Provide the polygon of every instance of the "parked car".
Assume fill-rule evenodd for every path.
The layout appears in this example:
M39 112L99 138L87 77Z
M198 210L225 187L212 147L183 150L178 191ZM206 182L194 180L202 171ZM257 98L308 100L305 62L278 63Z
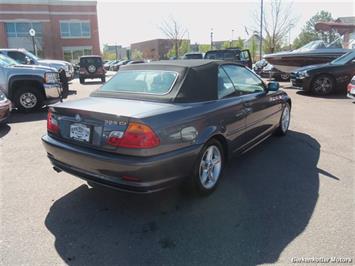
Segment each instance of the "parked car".
M41 66L37 66L20 65L15 61L1 54L0 55L0 87L7 98L11 100L15 106L21 111L29 112L40 108L45 105L58 102L62 99L62 92L63 94L58 72L53 68Z
M7 99L7 98L4 92L3 92L0 87L0 124L4 123L6 121L10 114L11 113L12 105L11 101Z
M243 65L215 60L174 60L122 66L119 72L109 81L87 98L58 104L51 107L48 114L47 133L42 138L48 157L57 172L64 171L84 179L94 186L98 184L133 192L151 192L160 190L183 180L192 184L201 194L208 194L216 188L222 174L225 164L232 154L243 153L272 134L286 135L290 120L291 100L285 92L280 90L277 82L271 82L267 85L254 73Z
M120 67L121 66L125 65L129 62L131 61L129 60L119 60L119 61L111 65L110 68L111 71L118 71Z
M54 68L59 72L61 71L59 70L64 70L66 75L67 80L70 80L74 78L74 66L70 63L65 61L59 60L46 59L42 59L34 55L28 51L24 49L0 49L0 53L13 59L20 64L39 65Z
M80 57L80 62L79 79L81 84L85 83L85 79L91 79L100 78L103 83L106 82L106 72L103 66L102 60L101 56L93 55L89 55L91 56L84 56Z
M350 80L355 74L355 52L349 52L338 58L326 64L314 65L300 68L295 72L291 73L291 79L293 87L298 87L303 89L304 91L311 92L317 95L327 95L334 92L339 91L345 91L346 87Z
M108 71L109 69L110 71L110 68L111 64L115 64L113 63L118 62L118 60L113 60L106 62L104 65L104 69Z
M353 76L350 82L347 87L347 96L352 99L355 99L355 76Z
M146 62L143 60L133 60L128 62L127 61L127 65L134 64L141 64Z
M274 79L280 81L289 81L290 79L290 75L287 73L282 72L276 68L272 65L268 63L265 59L262 59L254 64L253 69L254 72L260 76L264 78Z
M252 69L252 61L249 50L248 49L240 50L242 49L232 48L227 48L229 49L213 50L206 52L204 58L207 59L213 59L229 61L233 62L240 63Z
M204 54L199 52L191 52L184 54L184 55L182 59L188 60L189 59L202 59L204 58Z

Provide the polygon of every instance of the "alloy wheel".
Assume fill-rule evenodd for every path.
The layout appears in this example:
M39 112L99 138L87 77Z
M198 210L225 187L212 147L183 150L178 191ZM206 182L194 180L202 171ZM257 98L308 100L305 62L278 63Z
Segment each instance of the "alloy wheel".
M290 121L290 111L288 106L286 105L283 111L281 121L281 129L285 134L288 129Z
M216 146L214 145L210 145L205 151L201 159L199 170L199 176L201 184L205 189L210 189L214 187L218 180L220 176L222 167L222 157L220 149Z
M333 86L332 81L329 77L323 76L325 77L320 77L315 80L313 88L315 93L319 94L323 94L323 95L327 94L331 92Z

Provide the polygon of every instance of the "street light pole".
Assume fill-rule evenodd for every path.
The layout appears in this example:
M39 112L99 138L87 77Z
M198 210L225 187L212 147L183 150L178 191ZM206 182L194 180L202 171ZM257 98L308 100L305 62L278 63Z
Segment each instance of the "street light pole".
M37 56L37 51L35 45L35 37L33 36L31 36L32 40L33 50L36 56Z
M37 51L36 47L35 40L36 31L32 28L29 30L29 34L32 40L33 50L34 53L37 57Z
M263 27L263 0L261 0L260 19L260 34L259 38L260 36L259 51L259 58L261 61L262 57L262 53L263 37L263 31L262 33Z
M213 28L211 28L210 38L211 42L211 50L213 50Z
M233 46L234 34L234 29L232 29L232 36L230 46L231 48Z

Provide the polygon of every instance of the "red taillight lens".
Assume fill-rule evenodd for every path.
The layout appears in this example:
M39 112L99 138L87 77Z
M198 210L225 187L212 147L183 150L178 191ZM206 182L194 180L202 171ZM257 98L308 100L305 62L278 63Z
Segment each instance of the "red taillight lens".
M353 87L354 89L355 87L355 85L354 85L350 83L349 85L348 83L347 90L349 93L350 93Z
M107 142L110 145L119 147L130 148L154 148L160 144L160 140L154 132L149 126L143 124L137 123L129 123L128 127L124 133L119 131L115 131L111 132Z
M52 133L57 134L59 131L59 125L57 120L53 115L51 111L48 112L47 121L47 131Z

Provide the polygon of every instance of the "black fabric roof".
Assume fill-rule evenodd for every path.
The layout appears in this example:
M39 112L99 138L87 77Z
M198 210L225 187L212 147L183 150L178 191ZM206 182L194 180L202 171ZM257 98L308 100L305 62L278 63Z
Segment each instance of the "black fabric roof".
M220 64L225 64L225 61L217 60L195 59L190 60L166 60L140 64L136 64L121 66L119 71L132 70L157 70L174 71L179 74L177 79L173 87L169 93L164 95L135 94L125 93L111 93L112 95L98 91L91 96L115 97L131 99L156 101L163 102L194 102L214 100L218 98L217 83L217 78L218 68Z

